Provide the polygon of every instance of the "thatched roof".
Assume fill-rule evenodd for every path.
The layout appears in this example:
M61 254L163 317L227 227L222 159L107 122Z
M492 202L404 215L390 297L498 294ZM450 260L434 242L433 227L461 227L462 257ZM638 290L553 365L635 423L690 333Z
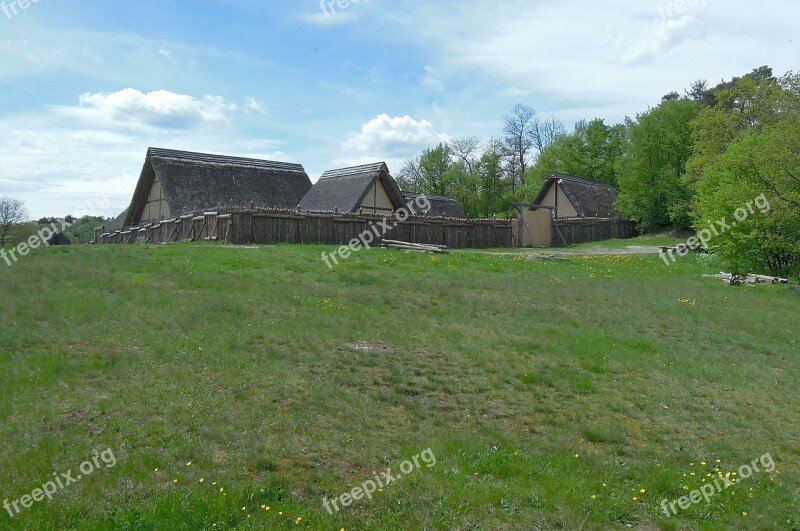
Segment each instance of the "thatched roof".
M327 171L305 196L297 207L299 211L310 212L329 212L352 213L357 211L371 189L376 182L381 182L395 210L406 206L403 197L385 162Z
M276 208L293 209L311 187L311 182L302 165L235 157L149 148L139 181L125 220L126 226L141 222L141 216L147 202L151 188L157 176L172 217L212 210L241 207L254 208Z
M420 212L421 215L437 217L458 218L466 219L468 217L460 204L455 198L439 196L435 196L410 192L403 192L406 203L414 201L420 196L425 195L431 204L431 210L424 214Z
M561 189L575 209L579 217L612 218L620 216L615 206L618 197L617 192L613 186L604 182L556 173L552 173L545 182L533 202L532 208L539 207L553 185L559 184Z
M115 219L104 226L104 231L107 232L112 233L118 230L122 230L125 226L125 222L129 209L124 209Z
M71 245L71 240L59 230L56 230L45 239L45 244L49 246L54 246Z

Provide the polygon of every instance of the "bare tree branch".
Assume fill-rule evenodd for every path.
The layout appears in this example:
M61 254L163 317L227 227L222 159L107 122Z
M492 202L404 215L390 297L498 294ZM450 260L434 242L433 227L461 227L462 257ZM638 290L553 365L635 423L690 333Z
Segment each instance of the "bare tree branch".
M750 166L754 173L754 176L766 187L780 199L796 207L800 208L800 202L791 198L787 197L779 191L777 187L774 183L763 177L761 173L755 164L751 162Z
M28 215L23 201L8 197L0 197L0 247L11 241L11 233L14 227L27 219Z
M397 182L401 190L411 192L419 192L423 181L423 175L419 163L419 158L410 159L405 162L397 176Z
M514 189L517 181L524 183L524 177L528 164L530 151L534 148L534 128L537 121L536 111L532 108L518 103L512 109L510 114L505 117L504 124L506 155L509 160L507 165L510 172L512 189Z
M480 146L480 140L476 137L466 137L453 140L450 144L451 150L456 157L464 162L467 166L470 174L474 173L474 160Z
M799 178L792 173L788 167L784 164L780 164L785 173L792 179L797 182L800 182L800 178Z
M533 124L533 136L534 144L539 154L540 154L555 141L559 135L566 133L566 129L563 123L554 117L542 121L537 117Z

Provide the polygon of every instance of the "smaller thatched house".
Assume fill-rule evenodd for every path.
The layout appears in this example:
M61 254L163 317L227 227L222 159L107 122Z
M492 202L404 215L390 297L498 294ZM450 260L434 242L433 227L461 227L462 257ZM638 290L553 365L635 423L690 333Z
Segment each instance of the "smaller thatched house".
M56 230L45 239L44 242L47 246L56 246L71 245L71 240L64 234L60 231Z
M431 205L430 210L426 213L420 213L420 215L438 217L442 217L464 219L468 218L460 203L454 198L439 196L434 196L410 192L403 192L406 204L410 203L423 195L427 198Z
M553 173L546 180L533 202L531 208L535 209L543 207L553 209L555 219L564 218L619 218L619 213L615 206L618 197L617 192L613 186L604 182L561 174Z
M385 163L372 164L327 171L303 198L297 207L300 212L311 212L364 213L386 215L390 214L406 205L402 194Z
M546 180L531 204L518 204L519 216L514 228L514 236L520 246L532 245L546 247L557 245L609 238L627 234L633 230L621 221L621 217L615 206L618 197L614 186L604 182L561 174L553 173ZM560 223L572 226L575 234L565 235L559 227Z
M239 208L260 208L293 209L311 187L311 182L302 165L254 159L149 148L139 180L130 205L125 216L124 226L130 226L149 221L155 221L212 210Z

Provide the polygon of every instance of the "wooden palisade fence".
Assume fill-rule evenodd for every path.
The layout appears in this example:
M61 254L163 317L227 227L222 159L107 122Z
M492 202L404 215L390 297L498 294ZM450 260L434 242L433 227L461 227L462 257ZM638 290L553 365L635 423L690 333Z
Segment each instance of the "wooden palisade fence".
M230 244L259 244L292 243L345 245L370 230L375 234L374 245L379 245L383 238L423 244L444 245L450 248L500 248L514 246L510 220L475 220L423 217L411 217L403 221L394 218L359 214L313 213L280 210L258 211L209 212L131 227L110 234L96 228L94 242L100 244L168 243L182 241L223 241ZM386 222L391 229L386 230Z
M617 219L574 218L553 220L551 241L553 246L566 246L580 243L616 239L630 239L639 235L635 223Z

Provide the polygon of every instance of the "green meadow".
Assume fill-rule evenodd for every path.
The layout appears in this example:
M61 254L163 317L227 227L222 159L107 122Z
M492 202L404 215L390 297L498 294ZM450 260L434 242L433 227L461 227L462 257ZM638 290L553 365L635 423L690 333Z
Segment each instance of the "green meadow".
M800 358L800 292L788 286L732 287L702 276L723 269L713 256L689 256L668 267L656 256L581 256L537 261L516 253L467 251L438 256L377 249L362 252L330 271L320 259L327 246L229 247L186 243L166 246L81 246L39 249L10 267L0 262L0 441L0 500L17 501L59 474L76 469L96 451L112 450L116 460L13 516L0 512L0 528L93 530L356 529L800 529ZM428 449L437 457L435 466L424 465L372 495L329 515L322 498L335 498ZM721 476L735 480L730 487L669 517L662 511L661 500L675 501ZM774 459L775 469L737 478L739 468L768 453Z

